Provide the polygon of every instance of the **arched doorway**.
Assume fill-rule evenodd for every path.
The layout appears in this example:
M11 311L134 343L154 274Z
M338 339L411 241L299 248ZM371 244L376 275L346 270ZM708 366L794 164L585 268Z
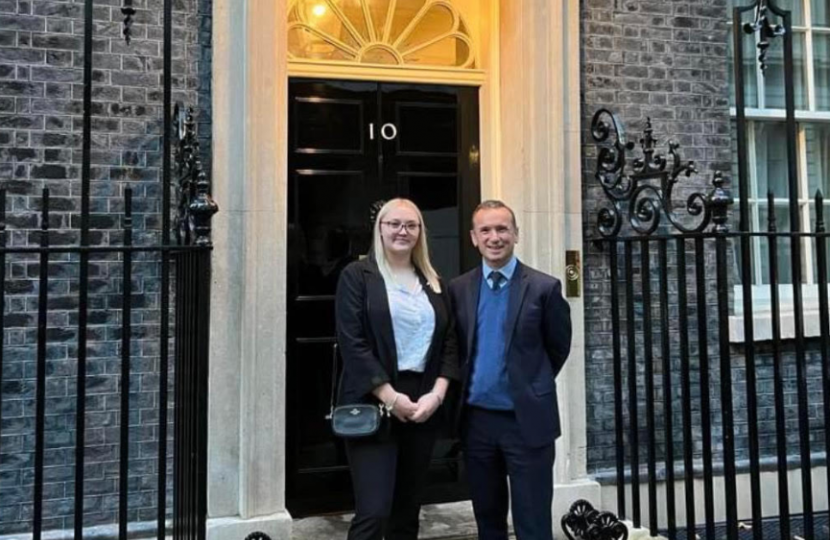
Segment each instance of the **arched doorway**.
M349 509L353 492L342 442L332 436L328 420L334 366L338 364L334 333L334 293L340 271L350 262L367 255L371 240L372 209L394 196L411 198L423 210L433 262L446 281L475 265L478 260L466 236L466 220L480 199L478 87L389 81L400 73L416 70L422 81L430 81L430 70L441 69L445 75L475 73L475 50L467 25L453 3L442 0L355 1L296 0L288 10L289 66L316 69L315 77L290 77L288 103L288 290L286 360L287 379L286 504L293 516ZM434 450L426 502L449 502L467 498L459 447L447 424ZM333 64L342 70L331 75Z

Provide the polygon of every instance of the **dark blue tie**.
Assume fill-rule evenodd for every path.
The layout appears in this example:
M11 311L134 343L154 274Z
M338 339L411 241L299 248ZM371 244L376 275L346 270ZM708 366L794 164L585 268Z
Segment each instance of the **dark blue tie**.
M505 280L506 282L506 277L502 273L498 271L493 271L490 275L490 279L492 282L492 291L498 291L501 287Z

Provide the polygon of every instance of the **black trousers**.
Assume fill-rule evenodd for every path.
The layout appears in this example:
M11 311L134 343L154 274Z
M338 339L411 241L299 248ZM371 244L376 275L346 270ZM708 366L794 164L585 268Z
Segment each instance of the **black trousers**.
M424 424L402 423L392 417L392 427L388 436L378 439L355 439L346 441L346 449L352 476L355 498L355 514L348 533L348 540L416 540L418 536L421 500L438 427L435 416ZM401 372L396 390L407 395L415 402L420 395L421 373Z
M508 540L507 516L511 505L515 533L518 540L552 540L552 522L553 468L556 448L552 444L541 447L530 447L525 444L514 413L510 411L493 411L471 407L467 411L463 439L466 468L478 531L478 540ZM509 476L509 495L507 480Z

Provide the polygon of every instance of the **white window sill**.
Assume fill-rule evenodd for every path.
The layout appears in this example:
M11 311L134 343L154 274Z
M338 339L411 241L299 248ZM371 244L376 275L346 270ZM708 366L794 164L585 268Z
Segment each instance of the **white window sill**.
M769 296L769 286L753 287L753 310L754 342L769 341L773 339L771 304ZM809 338L821 336L820 318L817 285L803 285L802 291L803 303L804 337ZM780 336L782 340L796 339L794 309L792 301L792 285L780 285ZM729 317L729 337L731 343L745 343L743 304L743 290L741 286L736 286L734 290L734 303L736 315Z
M773 340L772 321L772 314L768 312L755 312L753 316L755 342ZM804 338L820 337L820 322L818 310L804 310ZM781 311L780 328L781 339L796 339L794 310ZM744 315L729 316L729 335L731 343L742 343L746 341L744 333Z

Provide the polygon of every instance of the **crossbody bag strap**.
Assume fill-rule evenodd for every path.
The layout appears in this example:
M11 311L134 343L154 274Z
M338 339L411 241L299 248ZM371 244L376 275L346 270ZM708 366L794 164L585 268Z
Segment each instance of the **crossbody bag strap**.
M331 384L330 407L329 413L325 416L326 420L332 420L335 405L338 382L337 383L338 351L339 347L336 341L332 346L332 369ZM368 292L367 289L366 278L361 274L363 284L364 306L365 311L368 307L367 302L367 296Z
M328 415L326 415L326 420L331 420L332 418L335 405L335 397L337 389L337 367L338 345L336 342L332 345L332 370L331 385L330 408Z

